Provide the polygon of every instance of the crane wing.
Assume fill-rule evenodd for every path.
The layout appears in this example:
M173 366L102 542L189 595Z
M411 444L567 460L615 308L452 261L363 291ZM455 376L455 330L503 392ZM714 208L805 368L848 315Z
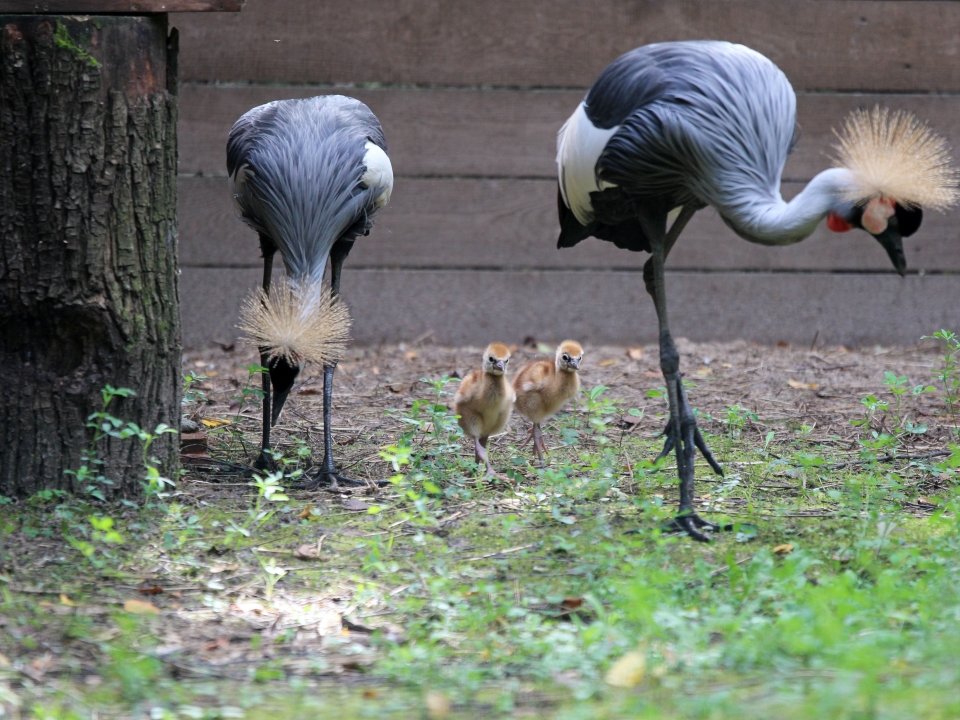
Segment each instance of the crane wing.
M235 123L227 143L227 163L233 195L242 219L257 231L266 234L278 245L289 275L321 278L331 246L340 238L352 239L369 231L376 211L385 204L392 186L392 173L381 126L372 112L364 104L352 98L337 95L272 102L249 111Z

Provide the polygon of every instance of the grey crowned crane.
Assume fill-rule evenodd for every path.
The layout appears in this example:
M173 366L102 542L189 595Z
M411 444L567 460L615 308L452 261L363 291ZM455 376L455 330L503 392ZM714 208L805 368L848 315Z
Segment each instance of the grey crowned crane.
M807 238L825 217L830 230L841 232L859 227L879 241L901 276L906 268L902 239L919 229L923 208L943 209L957 200L956 175L944 142L908 113L855 111L839 134L837 165L820 173L788 204L780 195L781 173L794 139L796 98L788 79L769 59L746 47L725 42L693 41L647 45L625 54L606 67L558 135L560 248L570 247L591 236L614 243L618 248L651 253L642 273L647 291L653 298L659 322L660 362L668 394L670 414L661 459L675 448L680 482L680 505L672 527L702 542L710 539L703 531L721 529L694 513L694 458L698 448L716 474L723 474L699 431L681 381L679 356L669 331L663 269L671 248L694 212L709 205L715 208L728 226L745 240L763 245L789 245Z
M326 482L335 488L339 482L358 483L336 472L332 451L331 410L334 371L348 339L349 315L339 300L341 268L357 237L369 234L376 212L389 202L394 180L381 125L366 105L346 96L333 95L271 102L248 111L232 126L227 145L227 166L232 195L242 220L258 233L264 266L262 290L245 303L241 325L249 340L260 348L262 365L269 369L269 376L263 378L263 429L261 453L254 467L271 469L270 427L275 424L297 376L307 361L323 366L324 460L308 488ZM287 276L271 288L273 257L279 250ZM328 258L331 266L329 291L322 285Z

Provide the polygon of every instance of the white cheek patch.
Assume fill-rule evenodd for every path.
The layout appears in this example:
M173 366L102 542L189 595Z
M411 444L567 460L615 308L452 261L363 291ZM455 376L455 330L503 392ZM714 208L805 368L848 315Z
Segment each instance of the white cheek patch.
M874 198L869 201L863 213L861 223L868 232L874 235L880 234L886 230L888 224L889 218L895 214L894 201L886 198Z
M377 145L368 141L365 145L366 152L363 161L366 169L360 180L369 188L377 188L381 189L375 201L377 208L382 208L389 203L392 192L394 179L392 165L386 153Z

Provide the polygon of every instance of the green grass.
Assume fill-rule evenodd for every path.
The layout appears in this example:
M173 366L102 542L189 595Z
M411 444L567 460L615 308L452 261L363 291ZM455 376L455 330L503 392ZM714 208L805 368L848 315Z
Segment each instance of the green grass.
M122 508L50 494L2 507L8 572L1 578L0 703L19 701L23 717L87 718L95 706L142 717L361 717L744 718L954 718L960 715L960 499L955 482L960 456L885 462L877 459L906 450L899 441L864 427L860 448L851 454L837 443L812 440L809 428L784 426L772 434L740 407L702 423L716 432L707 439L728 469L724 479L697 468L704 513L735 526L707 546L661 532L676 507L674 471L639 459L655 457L661 441L626 430L620 419L633 413L596 387L583 395L581 413L561 415L547 433L564 444L551 454L551 469L532 468L526 452L509 445L493 451L494 462L517 480L516 487L491 486L478 477L445 401L454 384L440 377L432 382L433 395L390 417L397 431L382 452L393 481L362 513L279 491L280 476L187 503L185 496L153 493L146 506ZM335 637L320 654L297 655L295 635L260 630L243 643L273 656L231 668L191 655L164 655L175 612L169 594L147 598L165 610L161 616L131 614L121 604L151 572L165 585L197 587L176 603L187 610L221 613L244 592L269 609L281 597L306 599L335 587L349 598L351 621L376 627L369 649ZM633 687L611 687L606 674L619 659L632 651L644 657L646 669ZM325 652L373 658L343 675L324 675ZM325 538L321 560L297 560L290 549ZM213 563L238 565L231 579L209 573ZM292 449L286 475L297 475L305 458ZM63 659L56 671L43 671L46 654ZM223 447L239 441L231 429L221 429ZM60 558L34 569L40 554Z

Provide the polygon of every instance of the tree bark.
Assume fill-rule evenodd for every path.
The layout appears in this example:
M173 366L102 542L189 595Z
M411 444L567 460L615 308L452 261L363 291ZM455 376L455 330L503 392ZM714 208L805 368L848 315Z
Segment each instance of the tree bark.
M176 173L177 160L175 63L168 79L168 54L175 60L175 34L169 54L166 15L146 16L0 16L0 495L26 495L42 489L81 490L65 471L77 468L92 436L86 419L102 405L100 390L107 385L134 389L137 396L114 401L109 413L152 431L159 422L180 428L180 324L177 279ZM138 496L145 473L137 440L108 439L97 450L114 496ZM175 435L167 434L150 448L169 478L177 471L178 449Z

